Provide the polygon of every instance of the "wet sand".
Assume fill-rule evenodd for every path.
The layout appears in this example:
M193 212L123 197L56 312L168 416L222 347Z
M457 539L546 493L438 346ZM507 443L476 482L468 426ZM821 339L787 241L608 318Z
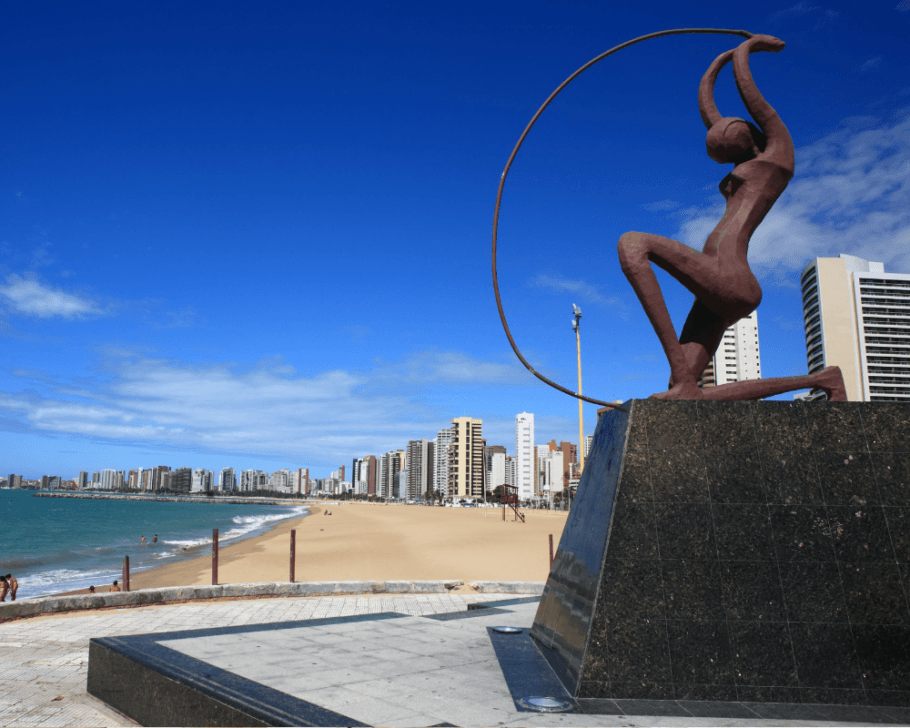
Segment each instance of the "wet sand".
M265 534L219 548L219 584L289 580L290 531L296 528L296 581L371 580L460 580L546 581L549 570L549 533L557 546L567 516L566 512L525 511L526 523L513 522L510 512L504 523L501 508L449 508L359 503L311 504L309 517L282 522ZM201 557L132 574L132 589L211 584L211 548ZM95 588L107 592L108 586Z

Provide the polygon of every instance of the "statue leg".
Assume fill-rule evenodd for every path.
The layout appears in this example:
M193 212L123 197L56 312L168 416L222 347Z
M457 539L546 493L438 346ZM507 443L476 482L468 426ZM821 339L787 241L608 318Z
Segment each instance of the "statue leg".
M703 398L717 400L741 400L758 399L803 389L822 389L827 395L829 401L848 401L840 367L832 366L814 374L793 377L751 380L731 383L703 390Z
M716 347L717 325L726 321L720 332L730 323L754 310L761 298L760 288L748 269L743 272L732 269L733 275L721 275L718 266L718 258L705 255L677 241L653 234L630 232L620 238L618 248L622 269L636 293L662 345L671 368L670 389L653 396L671 399L699 399L703 395L696 383L702 369L693 374L693 369L705 356L709 359ZM664 269L696 296L700 303L689 316L686 348L677 336L651 262Z

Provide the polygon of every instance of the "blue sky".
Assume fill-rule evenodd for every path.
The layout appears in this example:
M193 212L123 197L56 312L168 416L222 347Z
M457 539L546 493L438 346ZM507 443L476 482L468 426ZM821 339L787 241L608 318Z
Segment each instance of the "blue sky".
M758 322L764 376L789 376L807 371L797 277L810 258L845 252L884 262L888 271L910 272L910 1L835 3L776 3L301 3L267 2L4 3L0 9L0 94L4 107L0 202L0 473L72 475L108 467L309 468L317 478L358 456L403 447L409 438L432 437L455 416L482 417L488 442L514 448L514 414L535 412L537 442L578 438L576 401L540 384L518 364L500 327L492 292L489 254L493 205L501 171L523 127L550 92L586 61L624 40L669 27L721 27L777 35L789 44L782 53L752 56L755 81L788 126L797 149L797 176L753 239L749 257L765 289ZM616 261L616 239L630 229L665 234L699 247L723 209L716 185L728 170L707 159L696 97L699 80L714 56L738 43L734 36L688 36L657 39L611 56L579 78L551 105L527 140L509 175L500 222L500 278L506 311L518 343L537 369L571 388L576 370L570 304L581 305L584 393L607 400L643 397L666 387L668 372L660 347ZM717 104L724 116L744 115L728 68L718 80ZM680 327L692 295L667 281L670 310ZM596 407L585 406L586 432L593 430Z

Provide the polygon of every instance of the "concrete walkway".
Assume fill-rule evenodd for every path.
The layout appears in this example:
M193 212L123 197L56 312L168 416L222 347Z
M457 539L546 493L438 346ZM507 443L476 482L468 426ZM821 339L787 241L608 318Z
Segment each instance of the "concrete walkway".
M170 606L101 610L88 613L39 617L0 624L0 726L126 726L135 724L86 693L89 639L95 637L162 632L376 613L390 611L416 615L466 611L468 603L489 600L497 595L447 594L366 596L286 599L276 598L218 601Z
M227 660L223 667L251 679L372 725L434 725L443 722L463 726L687 726L858 725L853 723L644 715L541 714L517 712L485 627L500 624L529 627L537 604L525 603L499 609L476 612L448 620L414 620L410 617L346 624L247 631L247 638L229 638L225 655L222 637L179 638L170 646L214 664ZM117 726L134 724L86 693L89 639L108 636L174 632L393 612L413 616L466 612L470 603L522 596L450 593L335 597L226 600L45 616L0 624L0 726ZM288 657L299 662L302 655L319 662L304 670L297 664L276 670L264 659L237 659L238 651L250 655L267 646L260 656L287 648ZM290 650L287 639L305 639L326 645L326 652ZM366 650L362 660L337 664L341 648ZM414 655L386 655L390 644ZM404 700L409 711L394 715L390 711ZM440 660L453 663L447 673L435 669ZM472 662L467 672L454 663Z

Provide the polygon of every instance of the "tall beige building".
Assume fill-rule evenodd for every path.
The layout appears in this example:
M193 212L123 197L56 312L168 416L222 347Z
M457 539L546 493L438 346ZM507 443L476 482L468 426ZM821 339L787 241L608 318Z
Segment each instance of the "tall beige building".
M852 401L893 401L910 402L910 275L885 272L883 263L842 254L837 258L817 258L808 264L802 273L801 280L809 373L817 372L828 366L839 366L843 373L848 399Z
M482 420L465 417L452 419L453 438L449 448L449 472L448 497L469 497L484 498L484 443L482 435Z

